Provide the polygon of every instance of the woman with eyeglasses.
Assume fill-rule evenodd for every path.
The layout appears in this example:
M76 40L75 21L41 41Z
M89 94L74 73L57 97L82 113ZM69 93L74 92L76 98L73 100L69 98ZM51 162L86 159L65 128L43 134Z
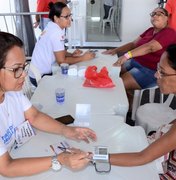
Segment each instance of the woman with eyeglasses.
M52 65L56 62L59 64L63 63L74 64L83 61L91 60L95 57L95 53L93 52L89 52L89 51L82 54L82 51L78 50L76 50L72 53L70 53L66 51L64 46L65 42L65 28L66 28L70 27L72 19L72 15L70 10L67 6L66 4L60 2L54 3L50 2L49 5L50 10L49 13L49 18L51 21L49 22L39 38L39 39L35 46L32 56L32 63L39 71L41 75L42 76L50 74L52 74ZM30 78L32 83L36 86L37 85L33 74L30 72L29 74L31 78Z
M112 165L123 166L137 166L146 164L159 158L163 159L162 160L160 166L164 169L159 169L164 172L160 174L160 179L165 180L167 180L176 179L176 121L172 121L170 124L160 131L160 127L156 134L153 134L152 137L149 137L149 141L151 138L155 141L146 148L140 152L127 153L111 154L110 155L110 162ZM172 93L176 93L176 44L173 44L168 46L168 47L161 57L161 59L158 65L158 70L155 74L156 80L157 78L157 83L160 89L161 93L167 94ZM158 133L161 137L157 140Z
M23 94L21 91L25 80L27 69L27 64L25 61L25 55L22 41L17 37L11 34L4 32L0 32L0 176L16 177L17 176L26 176L35 174L52 169L55 171L59 171L62 165L74 170L82 169L84 167L89 163L90 154L77 149L65 149L63 153L55 156L28 158L27 157L14 159L10 156L11 149L16 147L20 148L19 145L23 145L25 142L25 137L23 140L23 130L25 129L31 136L34 135L32 127L50 133L56 134L70 138L74 140L82 140L89 143L89 139L94 141L96 138L95 132L87 128L83 128L67 126L55 120L49 116L37 110Z
M125 88L129 93L136 89L143 89L151 87L156 85L156 78L154 77L157 67L157 63L158 63L163 52L166 50L167 46L173 43L176 43L176 32L172 29L168 27L168 12L164 8L158 7L150 14L151 18L151 23L153 26L148 29L143 33L135 40L117 48L105 51L104 54L111 54L113 55L117 53L119 56L118 60L114 64L114 66L122 66L121 73L121 77L123 80Z

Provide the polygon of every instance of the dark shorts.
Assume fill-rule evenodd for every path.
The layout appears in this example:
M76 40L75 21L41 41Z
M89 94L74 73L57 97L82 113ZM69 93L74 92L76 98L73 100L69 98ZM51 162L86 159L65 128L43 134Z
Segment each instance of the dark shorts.
M143 89L152 87L157 85L156 82L156 77L155 79L154 74L157 72L153 70L152 70L141 65L133 59L128 60L123 66L123 67L127 68L126 69L133 77L140 86Z

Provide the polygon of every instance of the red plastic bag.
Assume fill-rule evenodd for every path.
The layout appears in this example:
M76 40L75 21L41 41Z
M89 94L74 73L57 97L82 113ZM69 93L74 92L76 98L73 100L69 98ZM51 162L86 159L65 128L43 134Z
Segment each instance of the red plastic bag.
M105 67L102 68L98 74L97 69L97 67L95 66L90 66L86 69L85 76L86 79L83 85L84 87L88 87L105 88L111 88L115 86L108 74L107 68Z

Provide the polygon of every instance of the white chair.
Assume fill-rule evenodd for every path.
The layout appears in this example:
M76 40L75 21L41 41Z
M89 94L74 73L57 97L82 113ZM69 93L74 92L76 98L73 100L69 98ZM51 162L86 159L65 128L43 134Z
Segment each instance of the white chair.
M29 70L33 73L33 74L36 80L37 84L38 86L38 84L41 79L42 78L40 73L36 66L31 63L30 64Z
M25 79L24 86L23 84L23 89L22 89L24 94L25 94L30 100L34 92L35 88L31 83L28 74ZM29 68L34 75L37 82L37 86L41 78L41 75L38 69L31 63L27 66L29 66Z
M143 127L147 135L150 131L154 131L158 129L161 125L167 124L169 123L176 118L176 110L174 110L170 107L169 107L174 97L174 94L169 94L166 100L162 103L147 103L139 107L136 112L136 118L135 125L139 125Z
M148 95L149 97L147 103L152 103L154 102L155 92L157 88L158 90L158 86L153 86L155 87L138 90L135 90L134 93L132 107L132 113L131 118L134 122L136 119L136 112L138 108L141 104L141 101L143 96L146 91L148 91ZM163 96L164 95L160 94L160 97L158 102L163 102Z
M33 94L31 86L31 83L29 79L29 78L28 74L25 78L25 80L22 90L24 94L29 98L27 99L31 99L31 98ZM28 64L28 69L30 65L31 64Z
M118 7L115 6L111 7L109 11L108 18L106 19L102 19L100 23L100 28L102 28L102 29L103 35L105 31L105 27L106 23L109 23L110 24L111 32L114 30L114 21L115 13L117 9L117 8Z

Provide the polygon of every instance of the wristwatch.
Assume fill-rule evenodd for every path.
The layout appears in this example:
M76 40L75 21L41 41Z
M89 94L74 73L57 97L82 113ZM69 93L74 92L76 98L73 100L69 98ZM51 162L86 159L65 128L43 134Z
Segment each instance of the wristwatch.
M62 167L60 163L57 159L57 158L56 154L55 156L52 156L52 162L51 160L52 164L51 168L55 171L59 171L61 168Z

